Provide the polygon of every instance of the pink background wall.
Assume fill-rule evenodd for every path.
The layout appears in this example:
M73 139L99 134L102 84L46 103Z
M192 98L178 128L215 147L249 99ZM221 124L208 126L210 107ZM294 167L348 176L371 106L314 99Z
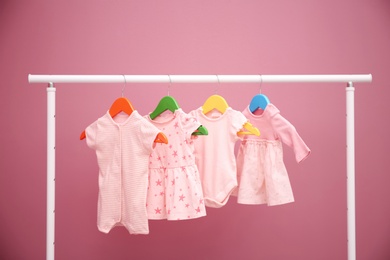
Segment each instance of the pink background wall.
M273 1L52 1L0 1L0 114L1 118L0 155L0 259L45 259L46 192L46 84L28 84L27 74L360 74L373 73L373 82L356 84L356 191L357 259L390 260L390 180L388 160L389 136L390 2L385 0ZM263 84L262 90L296 128L312 151L311 156L301 164L296 164L292 150L285 148L285 162L288 169L296 201L291 204L273 207L238 205L234 197L221 209L207 209L208 216L200 219L180 222L150 221L150 236L132 236L123 228L115 228L107 235L99 232L96 225L97 197L97 166L95 153L77 138L83 129L103 114L121 93L122 84L57 84L56 245L56 259L347 259L345 116L345 84L305 84ZM142 115L152 111L160 99L167 94L167 84L127 84L125 94ZM187 112L200 106L215 90L216 84L174 84L169 92ZM220 84L218 91L234 109L242 110L259 90L259 84Z

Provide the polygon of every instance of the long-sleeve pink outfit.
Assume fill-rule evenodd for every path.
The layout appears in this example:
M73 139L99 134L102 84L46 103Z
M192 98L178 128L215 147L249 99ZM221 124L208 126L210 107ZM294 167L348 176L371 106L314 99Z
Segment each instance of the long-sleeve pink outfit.
M310 154L310 150L296 131L296 129L290 122L280 115L280 111L272 104L269 103L261 115L256 115L250 112L249 107L244 110L243 113L253 125L260 130L260 136L250 135L246 135L240 145L237 156L237 169L239 188L238 186L237 202L241 204L259 204L278 205L293 202L294 198L288 175L283 159L283 154L282 143L292 148L295 154L295 158L298 163L304 160Z

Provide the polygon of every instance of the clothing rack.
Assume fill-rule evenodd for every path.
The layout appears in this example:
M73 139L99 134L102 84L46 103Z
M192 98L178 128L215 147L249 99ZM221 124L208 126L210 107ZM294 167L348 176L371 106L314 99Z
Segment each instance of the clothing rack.
M356 254L355 193L355 153L354 120L354 93L355 89L352 83L361 82L372 82L372 74L328 75L33 75L29 74L28 79L29 83L48 83L47 92L47 213L46 260L54 260L55 232L55 122L55 90L54 83L292 83L296 82L305 83L334 82L343 83L347 83L346 92L346 125L347 181L347 230L348 260L356 260Z

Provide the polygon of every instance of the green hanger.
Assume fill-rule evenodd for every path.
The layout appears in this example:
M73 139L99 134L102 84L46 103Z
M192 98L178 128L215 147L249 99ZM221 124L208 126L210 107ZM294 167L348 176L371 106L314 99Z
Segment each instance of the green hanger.
M166 96L162 98L156 108L151 114L150 112L150 117L152 120L162 113L167 110L169 110L173 113L178 109L180 108L176 100L171 96ZM208 135L208 131L207 130L204 126L200 126L194 133L191 134L196 135Z
M193 135L208 135L208 131L202 124L196 131L191 134Z
M164 111L169 110L172 112L173 112L180 108L176 100L171 96L166 96L162 98L154 111L150 114L150 118L153 120L154 119L159 115L164 112Z

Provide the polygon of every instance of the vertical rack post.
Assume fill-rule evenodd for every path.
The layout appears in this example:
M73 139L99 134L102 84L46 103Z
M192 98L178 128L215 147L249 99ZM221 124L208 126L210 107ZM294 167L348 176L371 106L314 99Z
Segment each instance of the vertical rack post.
M346 127L347 154L347 226L348 260L356 260L356 236L355 213L355 148L354 125L354 93L355 89L352 82L349 82L346 88Z
M46 237L46 260L54 260L55 232L55 92L56 90L53 83L49 83L49 85L47 88L47 214Z

